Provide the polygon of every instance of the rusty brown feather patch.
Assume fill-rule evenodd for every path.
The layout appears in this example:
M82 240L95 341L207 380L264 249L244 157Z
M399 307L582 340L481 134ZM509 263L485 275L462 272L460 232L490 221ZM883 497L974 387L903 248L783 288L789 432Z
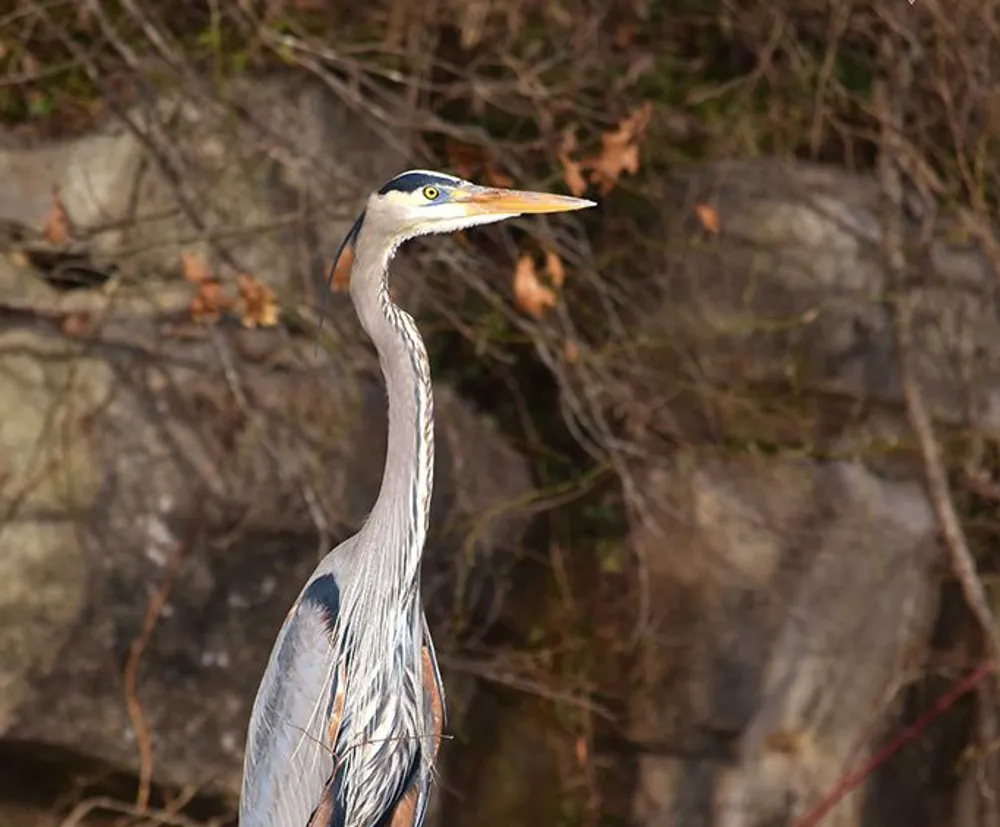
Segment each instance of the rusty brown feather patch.
M423 681L425 690L428 694L432 710L433 722L434 747L431 759L435 759L441 742L443 723L443 705L441 695L435 677L435 672L428 647L424 645L422 649L423 671Z
M336 687L336 692L330 713L330 718L328 722L328 729L329 745L332 751L335 747L343 716L345 700L346 678L345 669L342 663L338 670Z
M390 824L390 827L414 827L417 809L417 788L416 784L412 784L406 793L401 797L394 810Z
M331 823L334 807L332 785L327 785L322 795L319 803L313 815L309 821L307 827L326 827Z

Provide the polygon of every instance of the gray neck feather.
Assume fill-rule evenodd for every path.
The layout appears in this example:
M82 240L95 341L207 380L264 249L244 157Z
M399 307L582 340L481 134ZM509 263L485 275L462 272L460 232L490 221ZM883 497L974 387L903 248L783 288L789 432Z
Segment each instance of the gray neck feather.
M359 534L359 540L379 543L383 547L370 550L379 563L380 574L416 587L429 521L429 510L433 484L434 442L433 397L428 357L416 324L408 314L393 303L388 293L387 272L395 248L381 245L362 229L355 250L355 262L350 281L350 291L360 322L376 347L386 385L388 400L388 430L387 455L380 491L368 519ZM394 561L401 562L402 571L395 568Z

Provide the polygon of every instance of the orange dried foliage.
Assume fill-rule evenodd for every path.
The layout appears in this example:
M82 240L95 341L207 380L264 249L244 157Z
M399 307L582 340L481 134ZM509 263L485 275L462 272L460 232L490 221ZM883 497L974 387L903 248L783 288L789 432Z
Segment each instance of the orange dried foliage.
M62 319L60 324L61 332L65 335L72 338L81 338L90 335L94 329L94 321L90 313L83 311L67 313Z
M278 306L273 291L265 284L246 274L239 273L236 277L238 288L243 305L240 317L241 324L248 328L276 326L278 321Z
M484 181L490 186L504 188L509 188L513 186L514 182L513 178L501 170L493 159L487 157L483 171Z
M471 179L481 164L482 152L480 148L449 139L446 144L445 149L448 165L453 170L454 174L462 178Z
M585 192L588 186L581 163L574 161L571 156L577 147L575 131L571 128L567 128L563 133L557 155L563 170L563 177L569 191L575 196L579 197Z
M519 309L535 318L540 318L556 303L556 290L563 285L565 278L564 266L555 252L547 251L545 255L545 282L540 277L531 254L525 253L520 256L515 267L513 286L515 304Z
M571 153L576 149L576 140L573 131L565 131L557 154L563 169L563 177L570 191L578 197L587 189L587 181L597 187L601 194L605 195L612 190L623 173L635 174L639 168L639 145L652 116L652 103L646 102L618 124L615 129L605 132L601 137L601 150L594 156L578 161L573 159Z
M210 324L218 322L222 315L222 311L230 308L232 303L230 299L223 295L220 283L215 279L200 283L196 294L192 299L189 305L189 312L192 320L198 323L205 323Z
M223 294L221 283L212 273L208 266L195 255L186 252L181 254L181 270L184 278L196 286L196 293L189 303L189 313L193 322L215 324L221 317L223 311L231 309L233 301Z
M602 194L606 194L612 189L623 172L635 174L639 167L639 142L647 127L652 114L652 106L648 101L630 116L622 120L614 131L603 133L601 153L591 163L590 181L597 185Z
M552 284L557 288L561 288L565 280L565 270L561 260L555 252L551 251L546 251L545 256L545 270Z
M60 245L68 243L71 237L69 222L67 212L59 194L58 188L53 187L52 204L42 229L43 236L51 243Z
M714 234L718 234L720 227L720 223L718 214L716 210L708 205L703 203L694 205L693 210L699 221L705 229Z
M188 252L181 253L181 272L185 280L195 284L200 284L213 278L210 270L206 264L193 254Z
M580 351L579 346L574 340L567 340L564 345L563 352L563 356L566 363L571 365L577 363L580 357Z
M467 144L450 139L446 144L445 150L448 163L454 173L460 177L471 180L481 175L483 183L489 186L498 187L513 187L513 179L499 168L497 163L483 147Z

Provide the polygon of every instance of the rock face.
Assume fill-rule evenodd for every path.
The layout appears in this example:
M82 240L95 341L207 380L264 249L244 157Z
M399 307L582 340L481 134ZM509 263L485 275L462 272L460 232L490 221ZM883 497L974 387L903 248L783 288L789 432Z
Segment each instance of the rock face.
M643 654L643 686L635 695L632 713L633 738L643 746L635 815L644 824L758 825L799 816L837 782L866 740L873 721L929 631L936 607L937 586L931 574L940 553L932 512L919 484L882 480L857 463L780 460L695 459L689 456L649 471L642 483L659 506L655 519L635 532L640 552L650 560L654 632ZM861 796L846 799L830 818L837 824L858 824Z
M643 825L750 827L796 822L889 734L901 728L893 704L924 662L937 612L942 551L909 439L885 298L888 280L880 264L877 191L872 181L815 165L769 160L724 163L677 173L662 189L668 250L650 279L634 347L614 370L639 416L629 423L644 449L632 466L646 515L633 526L632 539L647 568L651 615L630 706L631 738L640 747L633 816ZM915 358L922 391L940 426L964 426L988 441L995 433L1000 374L1000 329L993 278L978 250L942 231L915 272L912 287L919 300ZM915 812L951 813L956 805L925 785L884 795L874 776L827 814L824 824L897 824L884 804L903 795ZM708 234L691 215L695 204L706 204L718 213L720 232Z
M675 399L669 410L694 439L691 413L716 435L724 431L729 438L814 440L829 443L830 430L853 430L852 445L901 434L880 413L902 405L886 299L888 282L880 259L877 191L874 180L818 165L768 159L756 161L731 161L679 172L660 183L667 244L663 258L654 264L644 311L627 372L632 390L647 389L655 399ZM910 288L917 299L915 363L926 401L941 422L996 431L1000 380L1000 319L996 311L996 283L980 250L943 226L936 241L921 259ZM715 236L701 228L691 209L701 203L716 211L721 232ZM651 413L654 427L673 431L679 423L663 421ZM870 422L863 421L869 407L874 412ZM769 405L753 404L765 396Z
M325 279L330 257L355 219L373 185L403 170L406 160L406 136L383 136L371 122L339 105L320 84L293 74L235 82L226 92L235 107L184 97L163 97L131 113L128 124L113 119L92 134L58 144L10 147L0 150L0 177L6 182L0 195L0 222L21 226L30 234L42 227L52 207L52 192L57 190L76 238L86 239L87 251L97 264L112 264L122 270L122 278L144 284L176 274L182 253L204 258L224 278L240 270L267 282L293 308ZM348 304L334 304L334 327L340 318L351 333L356 327ZM405 295L407 280L398 285Z
M197 237L236 233L239 266L275 288L283 308L294 307L321 259L317 238L328 248L353 219L361 189L399 169L400 154L355 127L345 130L343 112L313 89L282 79L247 91L280 110L281 140L254 141L246 124L226 124L216 112L162 104L162 121L177 161L190 165L181 197L129 132L118 128L56 146L4 150L0 165L9 184L0 195L0 216L30 237L51 209L51 187L57 185L76 235L94 266L117 265L117 284L109 289L58 293L18 251L0 260L0 304L8 318L0 336L0 435L4 521L0 542L0 736L9 740L57 746L134 773L139 765L133 717L139 708L149 732L155 781L235 796L250 705L277 629L307 575L322 554L359 525L377 494L385 452L386 400L376 363L345 298L333 303L339 330L331 352L317 355L312 339L273 330L246 330L229 321L211 329L190 323L185 310L193 289L178 278L179 254L194 251L227 274L226 252ZM447 648L447 622L456 608L475 615L480 594L492 591L506 564L498 550L516 548L526 522L501 508L532 488L526 462L454 394L437 389L437 481L425 570L428 611ZM363 158L354 178L306 174L314 156ZM337 215L325 218L302 207L319 191ZM162 595L165 601L153 625L148 614ZM122 676L134 669L138 682L133 693ZM184 210L195 203L203 232Z

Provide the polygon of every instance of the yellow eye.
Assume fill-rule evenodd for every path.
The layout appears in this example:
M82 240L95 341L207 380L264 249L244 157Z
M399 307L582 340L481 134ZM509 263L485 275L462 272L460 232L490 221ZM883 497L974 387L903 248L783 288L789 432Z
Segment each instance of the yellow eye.
M440 193L439 189L433 186L428 186L423 189L422 193L426 199L431 201L435 200L439 197Z

